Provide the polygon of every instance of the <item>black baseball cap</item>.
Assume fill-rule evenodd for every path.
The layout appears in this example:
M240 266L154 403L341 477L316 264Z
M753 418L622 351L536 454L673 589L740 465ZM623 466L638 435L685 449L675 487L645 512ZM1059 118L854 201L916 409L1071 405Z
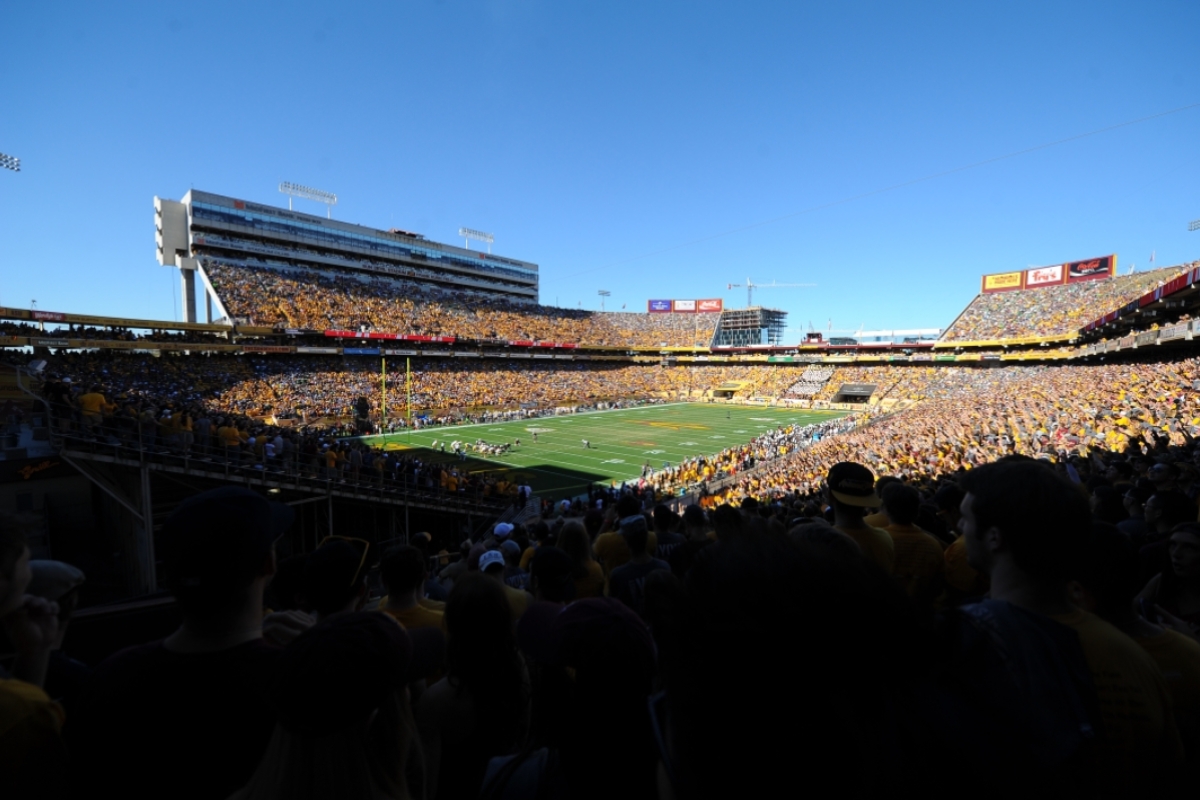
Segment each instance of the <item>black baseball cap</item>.
M871 471L864 465L853 462L839 462L828 471L827 482L833 498L844 505L864 507L881 507L881 501L874 490L875 478Z

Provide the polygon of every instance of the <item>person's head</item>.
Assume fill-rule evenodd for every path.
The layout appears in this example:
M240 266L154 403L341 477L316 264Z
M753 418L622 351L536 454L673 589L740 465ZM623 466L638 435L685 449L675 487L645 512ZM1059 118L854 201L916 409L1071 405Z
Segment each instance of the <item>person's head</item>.
M584 567L588 561L592 560L591 543L583 523L578 520L572 519L565 523L559 533L557 541L558 547L570 557L579 567Z
M274 672L268 699L278 721L268 749L241 797L256 800L334 796L358 799L409 796L405 784L406 762L417 736L406 685L435 671L445 658L445 641L439 629L406 630L385 614L358 612L329 617L303 633L283 651Z
M1191 522L1179 525L1173 530L1169 538L1169 550L1171 562L1171 570L1176 578L1195 581L1200 578L1200 523Z
M1086 541L1091 522L1088 500L1075 485L1043 464L1027 459L995 462L967 472L961 480L966 493L961 506L960 529L964 537L970 566L989 574L1002 562L1013 566L1038 583L1065 582L1070 576L1072 560L1078 556Z
M744 517L736 508L726 502L713 510L711 517L716 538L722 542L734 538L740 534L744 525Z
M955 483L945 483L936 490L933 501L938 510L938 515L945 521L947 528L953 531L957 529L961 513L960 509L963 498L963 490Z
M2 514L0 518L0 619L20 608L27 588L32 578L30 563L30 552L27 546L25 534L15 518L8 514Z
M163 561L167 587L172 592L185 621L195 629L221 629L236 615L261 607L263 590L275 570L274 542L289 528L295 515L289 506L270 502L256 493L241 487L222 487L191 497L180 504L164 523L161 537Z
M447 635L447 675L454 685L469 692L476 707L476 718L482 729L504 741L519 727L521 709L526 699L523 693L523 669L516 646L510 606L503 585L498 581L477 573L469 573L456 581L446 602L444 619Z
M503 580L505 561L503 553L498 549L484 551L479 555L478 564L478 571L497 580Z
M1173 485L1178 477L1178 471L1174 464L1167 462L1158 462L1149 467L1146 473L1147 478L1157 487L1163 487Z
M661 503L656 505L653 511L653 518L655 531L661 533L669 532L674 529L678 516L667 506Z
M911 606L891 577L860 556L848 557L838 543L798 542L783 536L741 536L721 544L721 557L700 560L692 569L664 624L655 628L666 699L656 712L662 731L664 768L674 780L674 796L680 798L769 793L794 778L795 753L840 775L841 789L852 796L869 793L894 781L894 773L864 761L854 752L884 740L893 723L887 712L897 688L915 679L907 660L917 641ZM737 674L751 664L758 679L746 682L734 696L712 691L724 675ZM798 659L779 634L785 630L793 641L816 642L823 655L816 659ZM789 733L782 739L774 734L773 720L788 719ZM876 680L881 671L889 680Z
M1115 524L1123 520L1128 516L1125 510L1123 493L1110 486L1098 486L1093 489L1091 500L1091 504L1094 520Z
M694 504L690 504L683 510L683 523L689 536L699 534L703 534L707 529L707 522L704 511L699 505Z
M839 462L829 469L826 481L826 496L839 515L862 517L867 509L880 507L881 502L874 490L874 476L868 468L855 462Z
M815 520L796 525L788 531L789 537L799 545L825 548L829 553L849 559L862 559L862 550L855 541L839 531L824 520Z
M424 586L427 573L425 558L416 546L398 546L387 550L380 564L380 577L390 597L398 598L410 594Z
M920 507L920 495L918 490L893 478L883 489L881 498L884 510L891 523L901 525L913 525L918 515Z
M1132 611L1133 600L1139 589L1138 549L1128 537L1108 522L1097 521L1092 524L1087 543L1077 563L1075 578L1084 590L1083 604L1086 609L1110 621L1127 617Z
M623 519L632 515L641 513L642 507L641 501L631 493L627 492L620 497L615 505L616 513L618 519Z
M564 551L556 547L542 547L537 550L530 563L530 587L535 599L544 600L555 603L568 603L575 598L575 579L579 572L579 568L574 559Z
M1143 510L1145 522L1160 533L1166 533L1180 523L1195 521L1197 516L1197 507L1188 497L1178 490L1168 489L1158 489L1148 499L1144 505Z
M304 596L319 618L358 609L365 599L367 590L366 577L369 570L367 559L369 552L369 543L360 539L330 536L326 538L307 559L303 578Z
M645 554L648 542L648 528L645 517L640 511L630 516L621 519L619 529L632 557L636 558Z

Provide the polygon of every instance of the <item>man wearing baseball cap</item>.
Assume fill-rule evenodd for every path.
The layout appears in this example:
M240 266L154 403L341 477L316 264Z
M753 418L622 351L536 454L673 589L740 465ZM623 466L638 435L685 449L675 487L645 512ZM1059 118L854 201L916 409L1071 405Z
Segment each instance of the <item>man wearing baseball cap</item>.
M159 540L167 586L175 597L182 623L168 638L118 652L100 664L73 707L65 730L74 758L74 782L89 794L111 788L125 798L178 797L226 797L247 782L267 746L275 719L267 701L267 688L280 651L262 640L263 590L276 569L274 543L292 523L293 511L245 488L230 486L206 492L183 501L164 523Z
M874 489L875 479L870 470L863 465L853 462L839 462L829 469L826 482L826 498L833 508L835 517L834 527L857 543L864 556L884 569L888 574L892 574L895 556L894 541L886 531L866 524L863 519L868 509L881 507L882 503Z

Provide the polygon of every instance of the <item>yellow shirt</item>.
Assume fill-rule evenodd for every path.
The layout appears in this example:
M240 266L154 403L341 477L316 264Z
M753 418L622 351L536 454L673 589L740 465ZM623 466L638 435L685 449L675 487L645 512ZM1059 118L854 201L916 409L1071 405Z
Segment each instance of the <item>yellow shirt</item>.
M14 679L0 679L0 774L7 777L0 784L5 784L15 776L24 780L31 778L22 767L27 763L46 763L51 750L58 750L64 765L66 758L60 735L64 717L63 709L49 698L42 689L32 684Z
M895 558L895 545L891 536L885 530L869 526L862 528L843 529L835 526L835 528L856 542L867 559L877 564L889 574L893 574Z
M1097 767L1101 772L1099 784L1111 788L1116 795L1131 796L1144 794L1146 774L1157 777L1181 764L1183 753L1174 718L1169 690L1161 672L1148 652L1112 625L1087 611L1077 611L1052 618L1076 631L1096 689L1100 716L1098 730L1100 741Z
M408 609L398 609L386 607L381 607L381 611L393 617L406 629L429 628L437 628L445 630L444 616L442 612L429 609L419 604Z
M102 393L91 392L80 396L77 401L79 405L81 412L85 414L101 414L108 403Z
M893 539L895 555L893 573L910 597L924 596L938 583L937 579L944 571L944 561L942 548L931 534L916 526L891 525L885 529Z
M1134 640L1149 653L1162 672L1172 699L1174 716L1190 765L1194 767L1200 762L1200 644L1196 640L1171 630L1164 630L1161 635L1139 638Z

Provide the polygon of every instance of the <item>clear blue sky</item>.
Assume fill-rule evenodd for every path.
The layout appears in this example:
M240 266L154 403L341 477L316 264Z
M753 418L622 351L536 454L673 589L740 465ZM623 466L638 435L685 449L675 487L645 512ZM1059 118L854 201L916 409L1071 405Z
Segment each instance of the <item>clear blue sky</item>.
M461 225L496 233L495 252L540 263L543 303L598 308L598 289L611 290L607 308L644 309L647 298L719 298L744 305L745 290L726 290L729 282L816 282L817 288L766 290L755 299L791 312L791 326L894 328L946 326L977 291L981 274L1118 252L1122 269L1200 259L1200 234L1185 229L1200 213L1200 107L820 210L795 212L1200 101L1200 72L1195 59L1200 6L1196 1L1055 3L573 2L539 0L252 3L159 1L112 3L18 3L6 8L1 63L0 151L23 158L22 173L0 172L0 305L155 318L175 318L177 277L154 263L153 195L177 199L191 187L279 205L281 179L337 192L336 218L368 225L411 229L450 243ZM786 219L701 242L696 240L787 215Z

